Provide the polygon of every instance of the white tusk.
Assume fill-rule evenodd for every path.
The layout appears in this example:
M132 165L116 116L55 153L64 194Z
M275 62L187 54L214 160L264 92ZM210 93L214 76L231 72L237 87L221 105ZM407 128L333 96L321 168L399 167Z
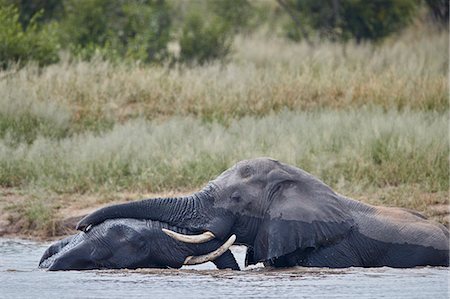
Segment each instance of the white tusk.
M86 233L92 228L92 224L90 224L85 228L84 232Z
M212 261L219 257L228 250L231 245L233 245L234 241L236 240L236 236L233 234L223 245L214 251L209 253L209 254L198 256L189 256L185 259L184 264L185 265L192 265L201 264L207 262Z
M182 234L166 229L162 228L162 231L171 237L179 241L181 241L187 243L193 243L197 244L200 243L204 243L211 240L215 238L214 234L212 232L208 231L203 233L199 235L186 235Z

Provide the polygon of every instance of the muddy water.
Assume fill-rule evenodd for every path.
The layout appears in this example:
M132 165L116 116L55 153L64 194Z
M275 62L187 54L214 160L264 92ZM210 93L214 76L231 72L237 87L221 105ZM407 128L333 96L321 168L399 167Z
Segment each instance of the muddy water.
M239 272L215 270L214 265L210 263L193 267L187 267L180 270L162 270L148 269L132 271L127 270L50 272L37 269L37 263L48 244L37 243L21 240L0 239L0 298L138 298L221 298L225 297L238 298L320 298L331 297L354 298L448 298L449 273L447 268L426 268L404 269L380 268L371 269L351 268L347 269L295 268L280 270L269 269L259 266ZM242 266L245 253L245 247L234 247L233 251Z

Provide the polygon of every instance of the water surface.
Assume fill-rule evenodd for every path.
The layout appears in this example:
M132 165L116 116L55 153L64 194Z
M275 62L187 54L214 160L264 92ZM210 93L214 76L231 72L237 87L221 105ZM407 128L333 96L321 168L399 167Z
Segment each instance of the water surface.
M49 244L45 244L22 240L0 239L0 298L138 298L221 298L225 297L238 298L324 298L328 297L347 298L448 298L449 273L447 268L439 267L426 267L410 269L374 268L368 269L360 268L334 269L301 267L279 270L264 268L260 265L240 272L219 270L211 263L174 270L143 269L138 270L65 271L53 272L37 269L39 259ZM245 247L233 247L232 250L242 268L245 255Z

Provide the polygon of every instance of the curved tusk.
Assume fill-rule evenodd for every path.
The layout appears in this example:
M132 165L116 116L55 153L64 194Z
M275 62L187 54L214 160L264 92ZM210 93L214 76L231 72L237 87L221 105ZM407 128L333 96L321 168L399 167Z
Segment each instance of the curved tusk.
M181 241L187 243L193 243L197 244L200 243L204 243L211 240L215 238L215 236L212 232L208 231L203 233L199 235L186 235L182 234L163 228L162 227L162 231L171 237L179 241Z
M233 234L223 245L214 251L209 253L209 254L198 256L189 256L185 259L184 264L185 265L192 265L201 264L207 262L212 261L219 257L228 250L231 245L233 245L234 241L236 240L236 236Z

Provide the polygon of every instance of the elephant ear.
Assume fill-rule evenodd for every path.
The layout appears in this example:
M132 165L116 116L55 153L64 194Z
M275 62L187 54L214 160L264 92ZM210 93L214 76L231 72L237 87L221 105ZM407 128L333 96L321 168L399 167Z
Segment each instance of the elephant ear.
M342 204L342 198L321 182L308 174L297 180L285 181L279 185L279 190L272 196L270 204L256 235L253 248L247 252L247 260L249 264L275 259L298 250L311 250L337 242L345 237L353 227L353 220Z

